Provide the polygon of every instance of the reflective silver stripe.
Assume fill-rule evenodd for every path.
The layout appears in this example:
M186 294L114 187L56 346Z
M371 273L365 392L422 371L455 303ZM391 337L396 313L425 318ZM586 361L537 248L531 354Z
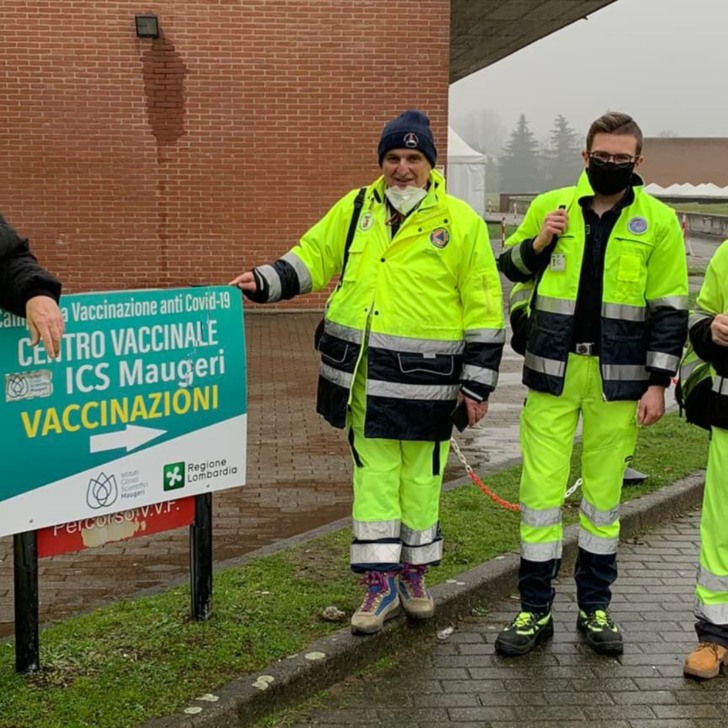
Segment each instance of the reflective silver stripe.
M365 541L375 541L388 538L400 538L401 520L377 521L369 522L353 519L353 532L355 538Z
M661 352L647 351L647 366L674 372L679 367L680 357Z
M640 365L602 365L602 378L606 381L643 381L648 379L649 375L645 367Z
M712 318L715 316L710 313L703 310L697 309L689 318L689 328L692 328L696 324L701 321L708 318Z
M325 332L330 335L334 336L345 341L356 344L360 344L362 339L362 332L358 329L342 325L334 322L327 319L325 322Z
M521 557L529 561L538 562L544 562L561 558L562 554L562 545L561 541L541 543L529 543L521 541Z
M464 395L472 399L477 402L481 402L484 401L483 397L479 394L474 392L463 385L460 390Z
M525 366L534 371L544 374L556 377L563 377L565 372L566 363L534 355L530 352L526 350L525 362Z
M498 379L498 372L490 369L473 365L464 365L460 379L475 382L489 386L496 387Z
M716 376L713 383L712 391L716 393L722 395L728 394L728 388L726 385L728 384L728 380L720 376Z
M677 296L669 296L656 299L652 299L647 301L650 311L660 307L670 308L680 310L689 310L689 300L687 296Z
M522 258L521 249L522 242L517 245L513 246L511 254L511 258L513 263L518 270L525 275L531 275L532 271L526 266Z
M312 288L312 277L307 267L299 257L294 253L290 252L281 257L281 259L291 265L295 271L298 279L300 292L302 294L311 292Z
M350 389L352 385L352 374L338 370L326 364L321 363L319 369L320 376L332 383L347 389Z
M444 401L457 399L459 385L425 385L403 384L369 379L367 385L367 395L407 400L427 400Z
M574 315L576 306L576 301L560 299L537 295L535 303L535 308L540 311L566 315Z
M506 340L506 334L505 329L474 329L463 332L466 343L500 344L504 344Z
M400 543L352 543L350 550L350 563L355 564L400 564L402 547Z
M603 303L602 308L602 317L609 319L624 320L637 322L646 320L647 310L645 307L608 303Z
M418 547L423 545L427 545L435 541L438 535L438 528L437 523L428 529L420 530L412 529L403 524L401 528L401 539L405 545L409 546Z
M726 603L711 605L704 604L696 600L694 613L697 618L705 620L713 624L722 625L728 625L728 602Z
M701 359L697 358L689 363L683 366L680 370L680 379L684 381L688 379L694 370L697 366L704 363Z
M593 525L603 527L612 525L617 522L619 515L619 505L607 511L599 510L583 497L580 508L581 512Z
M533 292L533 288L524 288L526 289L513 290L510 296L510 301L511 305L523 301L529 300Z
M700 566L698 570L697 585L714 592L728 592L728 575L724 576L718 576L709 571L702 566Z
M560 524L562 521L562 514L561 507L557 507L548 509L536 509L528 507L521 503L520 505L521 521L523 524L534 527L548 527Z
M371 333L369 339L369 347L398 352L439 355L450 355L461 354L465 348L465 341L444 341L401 337L379 333Z
M282 285L280 277L272 265L265 265L255 269L259 274L264 277L268 285L269 291L267 302L272 303L279 301L282 294Z
M600 555L609 555L617 553L619 537L609 538L602 538L590 533L582 528L579 529L579 547L590 553Z
M415 565L425 565L441 560L443 553L443 541L441 539L432 543L420 547L403 546L401 552L401 561Z

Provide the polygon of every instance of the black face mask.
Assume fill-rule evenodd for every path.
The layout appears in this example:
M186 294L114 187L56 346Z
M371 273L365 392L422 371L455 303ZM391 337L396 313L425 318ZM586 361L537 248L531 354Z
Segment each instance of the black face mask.
M587 170L588 178L594 191L602 195L609 196L617 194L627 189L630 185L631 180L634 173L635 165L634 163L624 166L616 164L612 162L604 162L591 158Z

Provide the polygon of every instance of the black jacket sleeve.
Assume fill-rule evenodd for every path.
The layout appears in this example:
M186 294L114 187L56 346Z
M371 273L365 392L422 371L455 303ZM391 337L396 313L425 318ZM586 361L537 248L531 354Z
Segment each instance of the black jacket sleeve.
M502 252L498 259L499 270L505 275L507 279L515 283L528 281L533 279L549 265L551 254L555 245L551 245L539 255L533 248L533 238L526 239Z
M713 321L713 317L700 320L691 327L689 333L690 337L690 341L697 355L703 360L712 364L716 371L721 376L728 376L728 348L719 346L712 340L711 325Z
M26 305L29 299L39 295L47 295L58 301L61 293L61 285L58 280L40 266L30 251L27 240L20 238L10 225L0 215L0 307L20 316L25 316Z

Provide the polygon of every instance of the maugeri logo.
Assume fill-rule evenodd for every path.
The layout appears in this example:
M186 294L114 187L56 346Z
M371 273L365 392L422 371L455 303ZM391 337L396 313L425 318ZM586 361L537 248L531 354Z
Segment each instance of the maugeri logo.
M114 504L118 497L118 487L114 475L108 476L102 471L96 478L90 480L87 492L87 503L90 508L96 510L108 507Z
M163 488L165 492L184 488L186 482L185 475L185 462L179 462L165 465L163 471Z
M415 148L418 146L419 142L418 136L415 133L411 132L406 134L404 138L404 142L406 147L411 148Z
M21 399L27 396L30 390L29 383L27 377L15 374L16 375L9 375L6 380L6 395L8 400Z

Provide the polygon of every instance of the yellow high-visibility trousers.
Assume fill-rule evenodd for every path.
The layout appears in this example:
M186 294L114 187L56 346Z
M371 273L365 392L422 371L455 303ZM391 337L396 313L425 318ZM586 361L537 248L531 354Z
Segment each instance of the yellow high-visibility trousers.
M442 557L443 542L439 530L439 505L443 474L449 451L449 442L427 442L370 438L363 436L366 405L366 354L359 366L353 387L349 421L349 440L354 468L353 485L354 492L353 515L354 540L351 547L351 567L356 573L371 570L388 571L397 570L406 563L417 565L437 565Z
M577 576L577 588L580 607L586 611L606 608L611 598L610 585L616 577L616 555L619 536L619 508L624 471L634 451L637 433L637 403L633 401L611 402L604 401L598 357L571 354L568 361L563 394L558 397L530 390L521 415L521 441L523 468L520 489L521 513L521 566L520 585L523 608L528 611L549 611L553 598L551 582L558 572L562 551L562 524L561 511L567 487L574 438L580 415L583 421L582 488Z
M700 528L701 543L700 560L696 588L695 614L698 620L696 630L701 641L716 642L728 648L728 431L714 427L712 431Z

